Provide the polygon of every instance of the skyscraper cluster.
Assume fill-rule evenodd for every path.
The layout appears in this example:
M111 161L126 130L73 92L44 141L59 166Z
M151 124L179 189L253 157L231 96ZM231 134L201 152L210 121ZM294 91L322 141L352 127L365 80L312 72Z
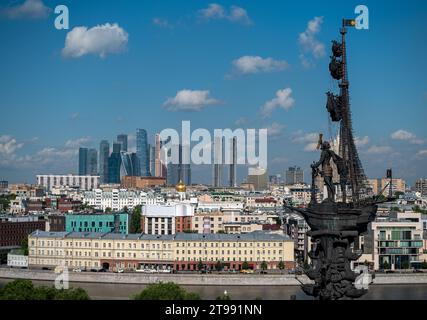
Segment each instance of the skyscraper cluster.
M79 148L79 175L100 175L100 183L111 183L116 184L120 183L123 176L161 177L166 178L169 184L177 184L181 179L186 185L191 185L191 171L190 164L182 164L182 158L183 148L179 145L180 155L178 164L166 164L165 160L168 151L164 147L170 140L162 140L159 134L155 135L154 146L148 143L147 131L144 129L137 129L136 134L136 152L128 152L128 134L119 134L116 139L112 144L112 149L108 140L101 140L99 147L99 157L97 149ZM189 150L184 151L189 153Z
M229 152L223 152L225 144L224 138L219 137L215 137L214 142L213 148L214 152L213 173L212 185L215 187L223 187L222 180L224 162L229 166L229 174L228 187L237 187L237 171L236 173L237 165L237 138L233 137L229 142L230 149ZM225 159L227 154L229 155L230 159Z

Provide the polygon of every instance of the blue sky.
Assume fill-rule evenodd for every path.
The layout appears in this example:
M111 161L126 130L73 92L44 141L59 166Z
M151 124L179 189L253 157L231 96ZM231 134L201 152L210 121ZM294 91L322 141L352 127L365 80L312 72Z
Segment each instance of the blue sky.
M329 40L338 39L341 18L355 18L354 7L364 3L369 9L369 30L351 30L348 35L348 49L350 89L355 134L358 138L360 156L369 177L381 177L389 166L394 167L394 175L404 178L412 184L417 177L427 177L427 77L427 45L425 39L427 15L427 3L423 1L229 1L216 2L204 1L66 1L33 0L18 1L0 0L0 107L2 114L0 133L0 178L15 182L34 182L36 173L77 173L77 149L80 145L97 147L102 139L113 140L118 133L135 134L136 128L145 128L153 142L155 133L165 128L181 128L181 120L190 120L193 128L270 128L268 154L270 174L283 173L287 166L298 165L306 169L319 156L311 147L317 133L322 132L327 137L336 132L336 126L329 127L325 106L325 91L338 89L328 74ZM70 14L70 30L57 30L54 26L55 15L52 10L59 4L66 4ZM211 169L193 167L193 181L198 182L211 182ZM276 92L291 89L281 100L276 98ZM248 170L243 167L238 172L240 182ZM270 100L272 108L267 114L264 107ZM177 94L182 90L190 90L187 96ZM304 43L301 33L309 38Z

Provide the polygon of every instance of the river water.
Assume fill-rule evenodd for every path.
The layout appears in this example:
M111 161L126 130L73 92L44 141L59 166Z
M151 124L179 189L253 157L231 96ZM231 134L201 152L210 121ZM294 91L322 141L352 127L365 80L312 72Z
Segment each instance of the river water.
M233 300L252 300L256 299L271 300L290 300L292 295L295 295L297 300L311 300L312 298L307 296L298 286L183 286L186 290L199 293L202 299L214 299L226 291ZM367 294L360 299L365 300L427 300L427 284L417 285L410 285L371 285ZM80 287L86 290L92 299L96 300L105 299L124 300L141 291L146 287L145 285L129 284L79 283L71 283L71 287ZM53 286L53 283L49 281L32 281L36 285ZM0 279L0 287L12 280Z

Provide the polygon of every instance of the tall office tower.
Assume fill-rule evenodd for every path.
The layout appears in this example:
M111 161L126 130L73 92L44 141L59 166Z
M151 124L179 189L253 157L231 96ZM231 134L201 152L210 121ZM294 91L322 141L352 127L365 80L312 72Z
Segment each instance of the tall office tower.
M178 163L169 163L167 166L167 185L176 185L180 180L186 185L191 185L191 168L189 163L184 163L185 158L189 162L190 155L189 154L189 147L184 147L181 145L177 146L172 146L172 148L178 148L179 156ZM171 154L171 148L168 151L169 157Z
M303 170L299 167L293 166L295 167L289 167L285 174L285 184L287 185L300 184L304 183L304 179Z
M87 175L97 175L98 173L98 153L96 149L89 149L87 155Z
M108 159L108 182L116 184L121 182L120 178L121 178L122 161L121 150L121 146L123 146L119 143L115 142L113 144L113 150L111 154Z
M181 151L180 162L181 166L180 179L186 185L191 185L191 167L190 163L191 155L190 147L189 145L185 145L180 147Z
M222 165L223 161L222 150L223 139L220 137L215 137L214 142L214 154L213 175L213 187L221 187L222 185Z
M260 191L267 190L268 188L268 177L267 170L263 168L257 167L259 168L249 168L248 176L247 177L247 181L249 184L253 184L255 190Z
M139 160L140 166L140 175L143 176L150 176L149 152L148 147L147 138L147 134L146 130L142 129L137 129L136 140L136 148L137 152L136 152Z
M113 142L112 153L119 153L123 150L121 150L122 146L122 144L118 142Z
M120 178L124 176L133 176L133 171L134 173L132 160L131 158L131 154L123 151L120 152L121 158L120 177Z
M128 135L126 134L119 134L117 137L117 142L121 144L121 151L127 152L128 150Z
M416 192L419 192L423 196L427 195L427 179L423 179L419 178L421 179L417 179L415 183L415 188Z
M139 159L136 153L130 153L131 162L132 164L133 172L132 176L140 176L140 164Z
M108 159L110 152L110 146L108 141L103 139L100 143L99 154L99 171L100 179L101 183L108 183Z
M79 175L87 175L87 167L88 149L86 148L79 148Z
M237 187L236 177L237 155L237 138L233 137L230 142L231 152L230 151L231 159L229 169L229 186L232 187Z
M120 179L124 176L139 176L140 165L139 164L139 160L136 154L137 153L132 153L121 151L120 153L121 157L120 178Z
M149 169L150 175L154 177L155 175L155 147L150 144L148 145L149 151Z
M162 172L161 153L161 143L160 136L161 135L157 134L155 136L155 176L158 177L162 177Z

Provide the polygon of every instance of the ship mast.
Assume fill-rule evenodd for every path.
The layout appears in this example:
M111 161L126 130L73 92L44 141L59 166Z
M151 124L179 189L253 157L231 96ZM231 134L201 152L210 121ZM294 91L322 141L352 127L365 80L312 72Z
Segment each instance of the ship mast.
M353 203L359 202L361 190L363 188L366 177L358 155L353 135L350 104L349 93L349 85L347 68L346 45L346 35L347 31L346 24L347 20L343 19L343 24L340 32L342 37L341 41L342 51L341 65L342 75L341 81L339 85L340 89L342 120L340 126L340 130L339 153L348 169L348 179L352 192Z

